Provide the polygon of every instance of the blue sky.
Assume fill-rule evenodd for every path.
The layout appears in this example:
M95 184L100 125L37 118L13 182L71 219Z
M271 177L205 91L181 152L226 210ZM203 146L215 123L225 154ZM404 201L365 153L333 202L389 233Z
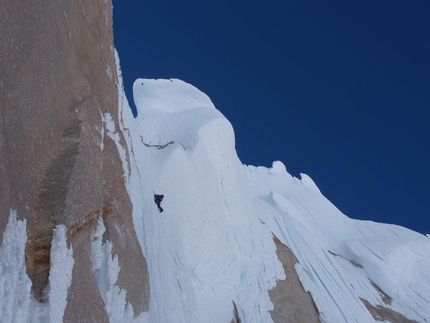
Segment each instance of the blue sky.
M196 86L210 97L216 106L231 122L235 130L237 153L244 164L268 166L275 160L281 160L292 175L307 174L312 177L324 195L349 217L401 225L423 233L430 233L430 144L430 18L430 2L426 1L295 1L114 1L114 29L115 45L119 53L127 97L132 101L132 84L136 78L179 78Z

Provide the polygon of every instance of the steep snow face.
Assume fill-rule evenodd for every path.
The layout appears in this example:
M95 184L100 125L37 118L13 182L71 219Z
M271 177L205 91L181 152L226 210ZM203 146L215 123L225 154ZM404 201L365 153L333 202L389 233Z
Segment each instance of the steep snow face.
M154 322L230 322L233 316L233 300L243 322L273 322L269 312L273 307L267 291L274 287L277 280L284 279L284 271L277 258L272 233L291 249L299 261L295 268L305 289L311 292L323 322L375 322L375 316L386 321L385 312L403 315L404 320L423 322L430 317L430 278L427 269L430 265L430 240L422 235L400 227L350 219L344 215L324 197L310 177L304 174L298 179L290 175L281 161L274 162L272 168L243 166L235 153L233 128L206 95L191 85L179 80L154 80L138 79L134 85L134 95L139 117L133 119L125 97L121 97L123 129L128 142L131 165L126 175L127 188L133 203L133 219L138 237L148 261L151 286L150 310L144 319ZM165 195L162 205L165 211L160 214L153 200L153 193Z
M267 290L274 286L277 278L284 278L283 268L277 259L271 232L262 230L245 173L234 149L234 135L231 125L213 105L207 96L194 87L180 80L139 80L134 85L135 100L138 110L138 118L132 121L129 115L123 118L135 123L129 126L136 166L129 179L132 195L133 204L141 213L135 215L135 222L149 266L151 286L150 322L230 322L233 317L233 300L238 306L239 314L245 322L271 322L269 311L272 307ZM153 200L153 191L165 196L162 205L165 211L160 214Z

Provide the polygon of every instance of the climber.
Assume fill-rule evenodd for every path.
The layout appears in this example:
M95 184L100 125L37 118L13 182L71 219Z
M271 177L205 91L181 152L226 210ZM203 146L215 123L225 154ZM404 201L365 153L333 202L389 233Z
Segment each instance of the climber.
M154 200L158 207L160 213L164 211L162 207L161 208L160 204L164 197L164 195L159 195L154 193Z

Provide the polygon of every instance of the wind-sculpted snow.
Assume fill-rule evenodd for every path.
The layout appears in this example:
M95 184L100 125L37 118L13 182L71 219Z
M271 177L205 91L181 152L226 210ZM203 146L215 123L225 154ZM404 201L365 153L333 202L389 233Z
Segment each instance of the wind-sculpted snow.
M163 145L171 141L173 141L189 149L194 149L197 144L202 137L199 131L208 123L217 119L221 119L228 123L219 111L215 109L214 105L206 95L194 87L180 80L157 80L137 79L134 84L134 99L138 109L138 114L137 118L140 128L140 134L145 142L151 145Z
M243 166L236 155L233 130L230 124L214 106L206 95L191 85L179 80L152 80L138 79L134 85L134 95L139 117L133 119L125 97L121 97L123 129L128 143L131 166L125 180L133 205L133 222L149 266L151 291L149 313L144 319L153 322L232 322L234 300L241 322L273 322L269 311L274 309L268 291L276 286L277 281L285 278L283 268L277 257L273 234L294 253L299 262L295 268L304 288L311 293L323 322L375 322L375 316L368 307L402 313L408 320L421 322L430 317L430 290L429 281L430 239L401 227L353 220L344 215L325 198L309 176L302 174L301 180L290 175L281 161L274 162L272 168ZM154 192L165 196L162 205L165 211L160 214L153 200Z
M245 174L234 148L234 135L231 125L213 105L204 93L181 80L136 80L134 88L139 118L132 120L128 112L122 116L130 132L136 164L129 179L134 207L141 212L135 215L135 223L149 266L151 287L150 310L150 322L230 322L233 317L233 301L237 304L238 314L244 322L271 322L269 311L272 307L267 290L274 286L277 278L284 278L283 269L277 258L270 230L261 230L261 226ZM164 194L162 205L165 211L160 214L153 200L153 191ZM182 145L170 145L162 149L144 146L140 136L149 144L164 144L173 140Z
M374 306L382 306L403 314L410 319L422 322L430 317L430 279L428 269L430 265L430 241L425 236L397 226L364 221L353 220L345 216L309 184L309 178L304 176L305 182L292 177L286 172L279 172L279 165L275 164L273 169L250 166L246 167L248 177L262 209L262 220L272 227L273 232L290 247L301 263L297 268L303 284L311 293L320 312L321 320L328 322L371 322L375 321L359 299L365 299Z

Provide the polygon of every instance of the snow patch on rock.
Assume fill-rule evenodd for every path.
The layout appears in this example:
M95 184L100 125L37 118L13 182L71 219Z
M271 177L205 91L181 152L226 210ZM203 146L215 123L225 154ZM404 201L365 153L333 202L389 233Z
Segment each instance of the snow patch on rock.
M105 308L109 318L110 323L118 323L127 322L134 323L147 322L147 313L143 313L134 319L133 315L133 306L126 301L126 292L124 289L120 289L116 283L120 269L117 256L112 256L112 243L107 241L108 242L103 243L103 235L106 229L101 218L99 218L97 228L92 232L91 239L91 258L93 266L93 271L103 300L105 304Z
M0 250L0 322L25 322L29 320L31 281L26 273L25 260L25 250L27 238L26 229L26 220L17 220L17 216L16 211L11 209L7 226L3 234L3 241Z
M74 264L73 253L72 247L68 248L67 243L66 230L64 225L58 225L53 231L53 239L51 245L51 264L49 278L49 283L47 288L49 297L49 322L62 322L64 313L67 303L67 298L68 288L70 287L72 279L72 272Z
M53 231L53 238L51 244L49 283L44 292L46 299L45 303L38 302L31 294L31 281L27 275L25 264L25 249L27 240L26 229L26 221L17 220L17 216L15 211L11 210L8 224L4 233L2 246L0 249L0 286L2 286L0 293L0 321L5 323L14 322L29 322L38 323L47 322L52 323L63 322L63 317L67 302L67 293L71 283L74 261L72 248L67 247L66 229L63 225L57 226Z

